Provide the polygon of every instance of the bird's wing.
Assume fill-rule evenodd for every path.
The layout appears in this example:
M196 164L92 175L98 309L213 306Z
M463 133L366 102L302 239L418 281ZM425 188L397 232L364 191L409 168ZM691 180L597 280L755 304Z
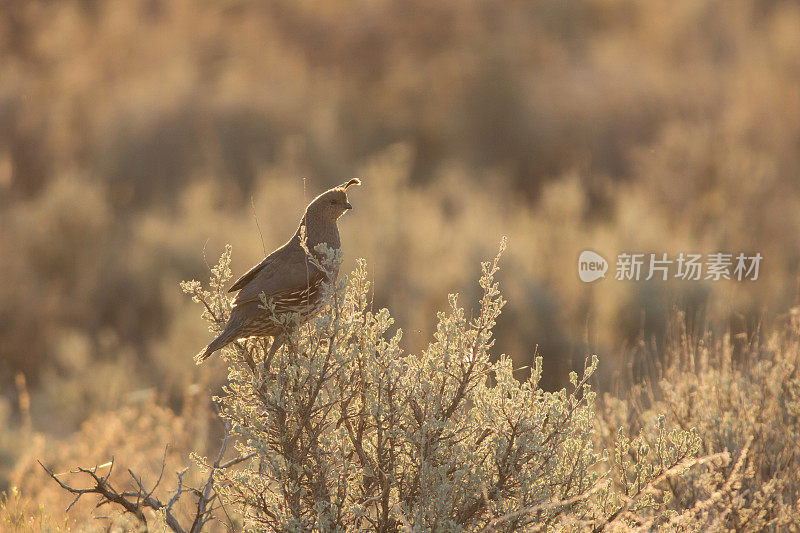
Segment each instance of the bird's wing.
M228 291L229 292L234 292L242 289L263 269L271 263L283 248L274 251L261 262L250 269L234 283Z
M281 248L272 254L242 277L232 288L240 290L233 302L235 306L251 302L260 301L260 296L262 292L268 297L278 294L306 289L318 273L318 269L308 261L305 252L298 246L296 250L291 247Z

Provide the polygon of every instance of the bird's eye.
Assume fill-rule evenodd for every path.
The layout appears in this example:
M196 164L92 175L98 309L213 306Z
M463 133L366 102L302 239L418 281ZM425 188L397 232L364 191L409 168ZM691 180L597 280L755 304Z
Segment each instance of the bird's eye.
M336 200L335 199L331 199L330 202L332 204L336 204Z

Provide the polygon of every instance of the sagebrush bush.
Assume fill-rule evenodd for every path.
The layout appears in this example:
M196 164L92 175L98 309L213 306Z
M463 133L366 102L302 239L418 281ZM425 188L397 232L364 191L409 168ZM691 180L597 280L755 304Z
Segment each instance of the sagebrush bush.
M492 261L483 263L480 284L482 295L474 315L459 305L457 295L450 295L448 311L440 313L433 340L420 354L406 354L401 347L401 330L395 329L388 309L373 309L366 265L362 259L350 275L326 286L327 310L312 321L297 327L297 317L283 316L275 319L286 328L288 340L266 368L263 362L268 346L264 339L250 339L222 351L229 365L228 383L218 401L239 442L239 453L255 457L242 468L218 473L216 481L219 492L242 511L247 524L258 530L472 531L487 528L500 531L545 528L581 529L591 524L603 527L613 522L630 525L634 515L648 516L671 503L655 485L681 476L696 460L700 440L693 429L668 429L659 418L658 440L650 452L638 440L630 441L623 435L610 451L596 451L595 394L588 383L599 362L593 355L581 375L570 374L571 388L549 393L538 386L543 362L539 356L528 380L517 380L510 357L492 358L492 330L505 302L494 279L500 254ZM204 316L215 333L224 325L231 305L223 287L230 278L230 247L213 270L210 290L203 290L198 282L184 283L184 290L204 305ZM340 253L319 249L329 270L341 262Z

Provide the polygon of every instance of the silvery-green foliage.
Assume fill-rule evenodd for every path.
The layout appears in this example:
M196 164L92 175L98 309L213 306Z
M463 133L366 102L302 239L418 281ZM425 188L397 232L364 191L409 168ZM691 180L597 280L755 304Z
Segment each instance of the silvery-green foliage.
M234 343L223 351L229 365L228 383L217 400L239 441L239 452L257 457L240 468L219 473L217 488L227 501L239 506L249 527L255 530L290 531L322 530L437 531L580 529L618 515L665 504L648 496L633 494L696 451L696 444L680 432L665 436L653 454L622 437L613 460L635 474L622 473L625 494L616 491L602 460L610 454L595 452L595 395L588 383L598 364L596 356L587 362L582 376L572 373L569 388L550 393L539 388L543 359L537 357L529 380L517 380L510 356L491 357L492 330L505 302L494 279L505 241L496 259L482 264L481 297L473 314L460 305L456 295L450 295L448 310L439 313L433 340L421 354L404 354L400 344L402 334L386 309L373 310L367 265L360 259L352 273L324 286L325 310L304 325L294 315L275 318L284 328L287 341L266 368L264 360L269 341L254 339ZM226 319L229 304L220 286L229 276L230 249L226 250L212 276L212 290L204 293L198 284L186 284L184 289L206 305L205 316L217 325ZM338 272L342 254L320 246L309 255L318 267ZM633 445L640 457L632 462L626 454Z

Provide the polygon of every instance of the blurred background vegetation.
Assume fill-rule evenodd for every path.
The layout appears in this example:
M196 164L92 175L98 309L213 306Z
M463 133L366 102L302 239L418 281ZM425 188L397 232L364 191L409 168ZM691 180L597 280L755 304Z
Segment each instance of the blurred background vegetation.
M191 357L211 338L195 307L179 292L179 280L205 277L226 243L233 244L233 271L241 273L290 236L306 203L318 193L355 175L365 183L349 195L355 209L340 221L347 269L362 256L374 271L376 306L388 306L404 331L407 350L424 348L448 292L459 292L470 306L477 296L478 261L493 255L502 234L510 238L499 281L509 301L498 327L496 351L513 354L519 366L528 365L536 351L544 356L546 386L554 387L591 352L601 354L600 389L610 389L629 373L636 353L660 347L674 308L684 310L691 327L751 334L763 320L784 312L797 301L800 245L800 4L778 0L471 0L271 1L201 0L51 1L7 0L0 3L0 405L0 419L11 431L0 437L0 490L10 487L28 466L19 455L45 449L28 438L33 431L44 441L68 436L97 413L157 400L181 414L200 390L204 399L226 379L220 360L196 368ZM759 252L765 257L757 282L579 282L575 262L582 249L593 249L612 261L620 252Z

